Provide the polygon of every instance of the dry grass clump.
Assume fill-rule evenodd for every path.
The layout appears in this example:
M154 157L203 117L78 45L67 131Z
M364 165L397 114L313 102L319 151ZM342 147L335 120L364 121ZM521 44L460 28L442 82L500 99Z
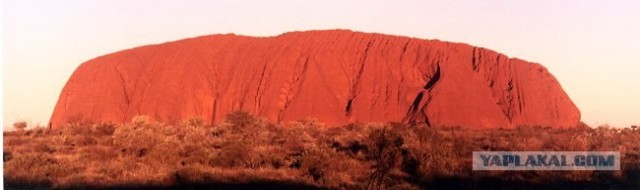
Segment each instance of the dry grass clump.
M226 122L216 125L206 124L202 118L189 119L173 125L157 122L145 116L134 117L129 124L74 122L60 129L39 128L5 133L3 157L6 187L29 188L208 188L243 189L373 189L474 188L518 187L548 188L640 188L640 145L635 142L640 136L640 129L595 128L559 129L525 126L512 129L467 130L457 127L407 126L399 123L371 124L354 123L340 127L328 127L314 119L307 119L282 125L267 122L246 112L235 112L228 115ZM471 171L471 151L505 151L509 150L529 150L580 151L597 150L620 151L622 155L622 171Z

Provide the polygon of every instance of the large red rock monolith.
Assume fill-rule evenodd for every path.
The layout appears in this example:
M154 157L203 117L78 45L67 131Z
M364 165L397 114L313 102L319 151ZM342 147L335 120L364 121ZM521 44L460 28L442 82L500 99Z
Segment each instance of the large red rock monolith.
M490 50L462 44L378 34L335 30L323 31L294 32L272 37L251 37L232 35L212 35L135 48L101 56L80 65L72 75L62 91L51 119L51 124L55 128L76 120L123 123L138 115L147 115L157 120L168 122L200 117L207 122L222 123L226 114L236 110L245 110L275 122L285 122L313 117L332 126L354 122L389 122L426 123L433 126L443 125L476 128L508 128L522 125L562 127L576 126L580 120L579 111L552 75L541 65L505 56Z

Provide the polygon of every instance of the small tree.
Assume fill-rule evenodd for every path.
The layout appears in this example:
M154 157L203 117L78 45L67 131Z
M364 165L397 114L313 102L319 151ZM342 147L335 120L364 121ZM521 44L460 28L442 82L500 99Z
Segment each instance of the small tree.
M392 124L387 124L380 129L376 129L370 132L369 137L371 144L372 155L371 155L375 162L374 169L375 169L374 173L370 177L366 189L382 189L383 183L385 178L388 177L388 174L393 168L396 164L399 158L401 152L400 147L404 144L404 140L401 135L396 132L393 128Z
M226 115L226 122L232 124L235 131L240 131L246 127L258 123L258 119L253 116L253 115L246 111L241 110L239 111L235 111Z
M183 126L194 127L202 127L206 125L205 122L205 120L201 117L196 117L188 119L185 122L184 120L182 124Z
M27 123L24 121L20 121L15 123L14 122L13 126L17 131L22 132L24 131L27 126Z

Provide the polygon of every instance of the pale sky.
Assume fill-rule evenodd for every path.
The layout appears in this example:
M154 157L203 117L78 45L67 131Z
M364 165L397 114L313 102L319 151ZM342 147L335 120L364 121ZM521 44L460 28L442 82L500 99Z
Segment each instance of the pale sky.
M346 29L466 43L495 50L509 56L543 64L558 80L581 111L583 121L592 126L604 124L620 127L640 124L640 1L558 0L515 1L511 0L427 1L405 1L371 0L364 1L336 0L307 1L293 0L273 1L265 0L257 1L221 0L217 1L133 0L6 0L2 2L2 35L3 125L8 128L16 120L25 120L34 125L47 123L62 88L75 68L83 62L101 55L139 46L210 34L225 33L258 36L276 35L289 31L320 29Z

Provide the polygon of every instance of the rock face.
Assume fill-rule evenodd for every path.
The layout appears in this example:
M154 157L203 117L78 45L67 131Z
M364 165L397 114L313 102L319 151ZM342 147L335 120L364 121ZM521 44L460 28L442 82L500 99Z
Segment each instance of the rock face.
M147 115L160 121L170 122L199 117L210 123L222 123L226 114L236 110L245 110L275 122L286 122L312 117L333 126L353 122L387 122L424 123L434 126L442 125L475 128L508 128L521 125L563 127L576 126L580 120L579 111L552 75L541 65L508 57L490 50L457 43L337 30L294 32L272 37L252 37L232 35L212 35L135 48L99 57L81 64L73 74L62 91L50 122L54 129L75 120L123 123L138 115Z

